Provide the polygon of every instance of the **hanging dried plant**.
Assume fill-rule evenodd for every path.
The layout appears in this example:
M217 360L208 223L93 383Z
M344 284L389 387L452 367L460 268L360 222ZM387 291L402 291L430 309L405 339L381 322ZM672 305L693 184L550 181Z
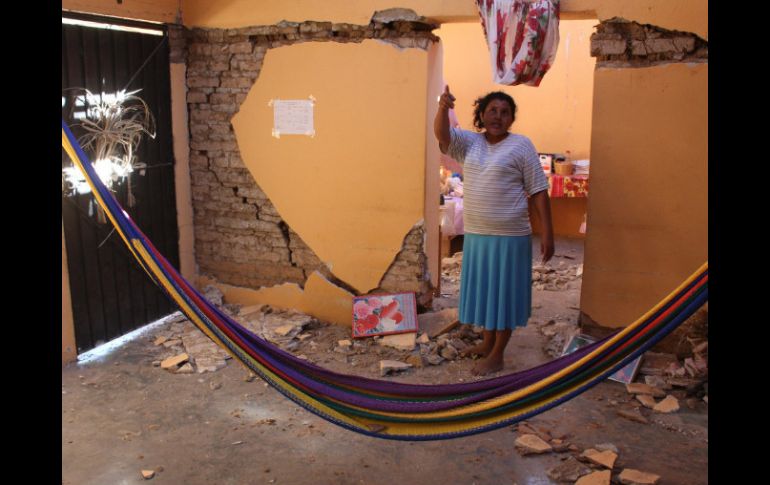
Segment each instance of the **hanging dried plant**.
M128 186L128 207L134 206L135 201L131 188L130 174L137 170L144 171L146 164L137 160L136 155L140 143L144 135L155 137L155 120L146 102L136 95L139 90L130 92L120 91L113 95L106 94L96 95L84 88L75 88L68 99L78 101L85 109L85 115L78 125L86 132L78 140L84 150L90 153L94 167L100 178L109 189L113 184L126 178ZM82 176L77 168L73 170L65 169L65 177L72 179L68 185L70 191L82 193L86 191L76 178Z

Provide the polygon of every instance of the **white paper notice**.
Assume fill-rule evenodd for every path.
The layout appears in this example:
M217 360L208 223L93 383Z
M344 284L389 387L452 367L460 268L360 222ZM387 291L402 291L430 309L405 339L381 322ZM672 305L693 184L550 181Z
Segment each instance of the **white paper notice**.
M282 135L292 134L297 135L307 135L311 137L315 135L313 114L314 116L314 100L273 100L272 105L274 112L274 119L273 136L278 138Z

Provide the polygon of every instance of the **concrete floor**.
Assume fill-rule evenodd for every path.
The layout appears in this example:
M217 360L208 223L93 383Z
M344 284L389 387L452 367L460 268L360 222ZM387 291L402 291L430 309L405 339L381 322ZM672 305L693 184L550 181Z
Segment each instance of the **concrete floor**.
M297 406L257 378L247 383L247 369L231 359L227 367L211 374L172 374L152 365L156 353L149 333L125 345L100 360L62 368L62 485L143 484L140 470L156 470L152 483L197 485L234 484L509 484L528 485L555 484L546 473L570 453L522 456L513 447L518 433L511 427L470 437L436 442L401 442L368 438L335 426ZM617 409L631 408L635 402L620 383L607 380L573 400L528 420L528 424L548 430L554 436L563 435L582 450L603 443L612 443L620 450L613 475L628 467L661 475L660 485L699 485L708 483L708 411L705 403L665 416L644 411L650 422L644 425L618 416ZM550 359L542 349L548 341L533 325L517 330L506 352L506 372L528 368ZM533 321L556 317L576 320L580 285L562 292L536 291L533 300ZM412 382L453 382L470 378L470 359L423 370L416 369L391 379ZM570 265L582 260L581 241L557 240L557 255L571 255ZM345 362L330 361L328 367L343 371Z

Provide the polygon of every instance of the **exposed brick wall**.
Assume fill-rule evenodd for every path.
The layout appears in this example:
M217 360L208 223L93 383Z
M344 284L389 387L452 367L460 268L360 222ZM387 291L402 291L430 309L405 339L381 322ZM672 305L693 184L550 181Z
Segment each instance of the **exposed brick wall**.
M667 30L655 26L637 23L620 18L614 18L598 24L597 31L591 37L591 56L597 57L597 66L616 66L639 67L672 62L708 62L708 43L694 34Z
M293 230L282 219L271 202L256 183L240 157L231 120L259 75L265 54L269 48L309 41L359 42L365 39L379 39L404 48L416 47L426 49L430 43L439 40L430 31L436 27L418 18L408 20L403 18L390 21L371 23L365 26L324 22L282 22L276 25L231 29L195 29L186 31L186 46L176 40L177 53L186 47L189 119L190 123L190 165L194 216L195 252L200 273L213 277L222 283L253 288L290 282L302 285L312 271L317 270L342 287L351 290L345 282L337 279ZM427 260L424 254L424 232L421 226L413 229L405 238L404 246L383 278L379 289L385 291L418 291L421 303L429 301L431 289L427 277Z

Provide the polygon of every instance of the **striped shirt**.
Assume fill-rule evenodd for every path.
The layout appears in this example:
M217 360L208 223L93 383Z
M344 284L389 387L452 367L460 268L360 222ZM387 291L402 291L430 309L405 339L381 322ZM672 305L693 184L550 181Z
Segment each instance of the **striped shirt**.
M519 236L531 234L527 197L548 188L548 182L540 163L538 154L532 142L525 136L511 133L503 140L495 144L490 144L483 134L450 127L450 144L447 153L464 166L464 202L463 219L466 233L490 235Z

